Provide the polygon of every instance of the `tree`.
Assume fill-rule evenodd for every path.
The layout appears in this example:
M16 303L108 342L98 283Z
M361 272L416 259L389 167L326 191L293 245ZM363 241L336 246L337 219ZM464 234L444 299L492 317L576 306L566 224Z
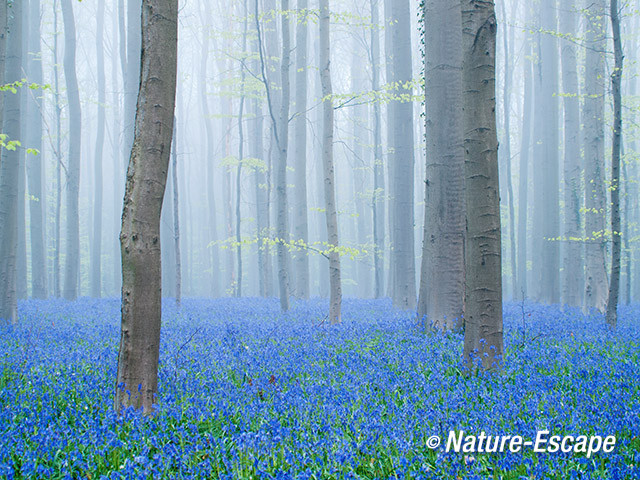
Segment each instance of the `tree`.
M296 115L294 123L295 155L295 180L294 195L296 199L293 206L294 210L293 225L295 239L307 244L309 237L308 230L307 177L307 118L306 114L307 106L307 78L308 74L307 57L308 30L307 21L308 0L298 0L297 5L298 21L296 25L296 46L295 103ZM309 299L309 255L305 250L300 250L295 253L294 262L296 285L296 296L305 299Z
M0 318L13 322L17 322L16 261L17 244L18 176L20 150L2 148L2 158L0 164L0 224L2 228L0 232ZM23 52L22 47L22 0L15 0L12 5L11 11L8 21L8 37L6 45L6 71L5 82L10 84L22 79L21 65ZM20 96L16 92L5 95L3 118L3 133L9 141L19 140L21 136L21 113Z
M608 286L606 268L606 254L605 219L606 214L604 177L605 173L604 144L604 103L605 87L604 82L605 74L603 53L606 47L605 0L585 0L584 9L586 19L585 32L586 55L585 60L585 84L582 120L584 131L583 144L585 168L585 234L586 238L585 253L585 291L584 306L586 310L595 309L604 314L606 305Z
M620 174L622 127L622 108L621 87L624 55L623 57L620 27L620 18L617 0L610 0L610 14L613 36L615 65L611 76L614 106L614 116L612 146L612 177L610 189L611 195L611 210L612 252L610 282L606 314L606 322L611 328L615 328L617 324L617 310L619 293L621 254L621 245L620 194Z
M69 147L67 169L66 250L65 271L63 293L64 298L68 300L75 300L78 295L78 281L80 261L79 222L79 190L81 143L81 110L77 77L76 72L76 34L74 14L71 0L62 0L62 9L64 24L65 52L64 57L64 69L69 109Z
M531 122L533 106L533 66L531 60L531 38L529 34L525 39L523 70L524 83L522 117L522 130L519 168L518 209L518 243L517 248L518 260L517 269L519 274L517 294L523 298L528 295L527 286L527 247L528 193L529 177L528 172L531 147ZM532 14L531 6L527 6L527 24L531 18Z
M562 297L562 302L567 305L578 306L582 304L583 279L582 244L578 241L581 237L582 219L581 159L580 144L579 85L577 67L576 48L573 38L577 33L577 14L573 4L559 10L560 31L564 35L568 35L569 39L564 41L561 49L564 119L564 228L565 250L563 262Z
M413 102L404 100L394 100L392 108L392 135L390 143L393 166L393 242L394 256L392 264L395 288L393 297L395 305L410 310L415 308L416 300L414 241L414 150L413 127ZM412 90L410 86L412 79L410 9L410 0L391 0L391 17L394 23L390 26L392 50L392 78L386 80L396 86L395 94L399 96L411 95Z
M30 233L31 259L32 270L31 279L33 297L43 299L47 297L47 280L45 226L46 196L43 184L43 171L44 155L42 147L42 100L38 91L29 89L28 94L26 117L28 127L24 135L25 145L36 150L40 153L28 157L26 163L26 169L29 193ZM40 32L40 0L29 0L29 30L27 68L29 81L37 85L42 85L43 79Z
M335 180L333 152L334 116L332 97L330 32L330 17L329 0L319 0L319 19L320 63L319 62L322 91L323 106L322 151L324 179L325 212L329 249L330 312L329 317L331 323L335 324L341 322L341 306L342 300L340 266L338 227L335 194Z
M537 160L538 167L533 170L534 174L533 183L536 194L534 198L534 221L533 238L534 280L538 289L536 296L539 301L546 303L559 303L560 298L559 223L559 206L558 113L558 62L557 39L551 32L557 31L556 10L556 0L543 0L538 10L538 24L540 28L538 33L537 60L535 67L535 95L534 156Z
M462 69L466 196L467 222L465 260L466 277L465 294L465 322L464 357L470 366L478 359L485 370L500 362L503 350L501 260L501 240L496 122L495 113L495 55L497 26L493 1L479 0L462 0L463 59Z
M374 294L377 299L384 295L384 262L385 240L385 191L384 162L382 153L381 114L380 102L373 101L373 138L374 186L372 200L373 221L374 265L375 287ZM379 5L378 0L371 0L371 27L370 31L372 91L377 94L379 90L380 39L379 34Z
M104 15L105 7L104 0L98 0L98 7L96 33L97 71L98 93L96 141L94 159L94 199L93 222L93 237L91 257L91 297L101 297L101 284L102 228L102 206L103 186L102 165L105 130L105 114L106 88L105 67L103 46L104 26Z
M167 177L174 119L177 64L177 34L178 0L143 0L142 13L142 52L139 90L135 121L135 134L128 168L120 237L122 258L122 311L121 334L114 408L118 412L127 407L142 408L145 414L151 414L156 400L161 319L161 275L160 218Z
M463 120L462 113L462 33L460 3L451 4L449 0L426 0L424 13L425 23L425 62L426 152L425 211L421 274L418 307L418 318L425 318L435 328L447 331L461 329L463 325L464 303L464 235L465 221Z

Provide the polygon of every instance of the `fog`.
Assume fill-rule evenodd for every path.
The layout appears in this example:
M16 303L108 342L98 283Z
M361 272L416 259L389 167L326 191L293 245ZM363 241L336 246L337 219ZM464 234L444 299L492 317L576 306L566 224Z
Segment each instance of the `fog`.
M610 78L614 60L609 21L604 2L509 1L497 2L496 104L501 207L503 296L507 299L569 304L605 310L611 254L610 201L613 104ZM140 13L128 2L23 0L23 78L36 86L18 88L22 113L18 206L17 297L36 296L119 296L121 285L119 232L138 85ZM273 125L282 120L282 9L275 1L188 0L180 3L175 131L161 223L163 297L176 297L179 282L182 295L191 297L246 296L278 296L278 154ZM342 295L356 297L391 297L398 306L414 309L419 296L425 228L425 186L428 160L425 130L425 32L447 36L447 25L425 24L420 3L412 1L407 16L392 18L405 2L349 1L331 2L331 69L335 120L333 136ZM330 296L322 150L322 95L319 63L318 4L301 0L289 4L288 146L286 168L288 284L291 297ZM622 80L623 126L621 200L622 232L621 303L639 299L640 284L636 243L638 210L636 135L638 22L637 2L623 2L621 22L625 65ZM69 233L75 214L66 196L73 181L73 146L79 149L78 247ZM81 117L74 111L68 76L71 69L76 71ZM77 290L64 284L77 281L65 266L78 254ZM68 56L72 43L64 34L75 23L75 62ZM426 112L431 122L448 122L444 112ZM44 264L37 265L38 237L44 241ZM62 16L64 4L73 10L74 20ZM8 3L9 26L16 5ZM37 156L24 150L38 148Z

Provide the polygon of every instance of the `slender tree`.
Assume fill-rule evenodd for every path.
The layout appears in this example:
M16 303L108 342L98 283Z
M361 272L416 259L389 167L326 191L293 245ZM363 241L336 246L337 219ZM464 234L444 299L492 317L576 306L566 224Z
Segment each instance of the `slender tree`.
M105 131L105 118L106 84L104 54L103 47L104 25L105 5L104 0L98 0L98 10L96 18L96 40L98 95L96 141L94 157L94 173L93 237L91 257L91 297L101 297L102 287L101 279L102 275L101 265L102 247L102 216L103 194L103 182L102 167Z
M563 262L562 294L562 302L567 305L578 306L582 305L583 277L582 248L581 238L582 196L581 175L582 171L580 145L579 83L578 76L575 38L577 34L577 13L573 4L559 9L560 32L570 37L563 41L561 51L564 117L564 234L565 246Z
M606 209L604 177L605 173L604 144L605 71L604 64L604 53L606 46L606 25L605 20L606 0L585 0L584 6L585 20L585 43L586 47L585 64L585 84L582 120L584 135L583 139L585 168L585 234L586 238L585 253L585 291L584 306L586 310L595 309L603 314L606 307L608 285L606 267L606 246L605 229Z
M173 242L174 246L175 284L175 292L176 304L180 307L182 298L182 281L181 258L180 236L179 195L178 170L177 139L177 120L174 116L174 123L172 143L172 172L173 194L173 231L174 237Z
M338 228L335 194L335 179L333 154L334 115L332 97L330 33L330 17L329 0L319 0L319 12L320 70L323 104L323 135L322 139L324 180L325 210L329 249L330 308L329 317L332 324L341 322L341 307L342 299L340 271L340 257L337 249L339 245Z
M414 245L414 152L413 129L413 102L403 98L393 102L392 112L393 118L393 129L390 141L394 166L393 171L393 233L394 256L392 267L394 271L394 303L401 308L414 309L416 304L415 262ZM391 32L393 77L387 81L393 81L396 88L395 94L402 97L412 94L411 82L412 78L410 10L410 0L391 0L391 16L394 22L390 27Z
M29 90L26 115L28 127L25 132L24 139L26 146L37 150L40 154L28 156L26 163L26 169L29 193L31 273L32 297L42 299L47 297L46 241L45 237L46 195L43 182L44 154L42 147L42 99L38 90ZM29 0L29 30L27 68L29 81L38 85L43 85L43 77L40 26L40 0Z
M295 151L294 155L295 179L294 195L296 200L293 206L294 210L293 225L295 239L307 244L309 239L308 226L307 181L307 114L307 84L308 68L307 64L308 22L308 0L297 0L297 12L295 60L296 64L295 85L295 104L296 116L294 122ZM309 299L309 256L307 251L302 249L295 252L294 264L296 284L295 293L298 298Z
M54 297L61 297L61 287L60 283L61 277L60 265L61 255L61 222L62 200L62 146L61 142L62 138L62 111L60 99L60 85L58 45L58 0L54 0L53 5L54 28L56 32L54 36L53 57L54 63L53 67L54 81L55 116L56 128L55 152L56 158L56 196L55 219L54 226L55 230L54 241L54 262L53 266L54 274Z
M374 294L377 299L384 295L384 263L385 241L385 188L384 161L382 153L381 114L380 101L373 101L373 155L374 185L372 199L373 227L374 255ZM380 63L379 6L378 0L371 0L370 6L371 10L370 46L370 53L372 85L372 90L376 95L380 89L379 67Z
M241 92L239 109L238 114L238 129L239 133L238 154L238 161L236 181L236 203L235 207L236 219L236 245L238 275L235 293L237 297L242 297L242 249L241 226L241 190L242 168L244 156L244 129L243 120L245 100L245 88L246 72L244 66L244 62L241 65L241 75L240 84ZM242 55L245 55L247 48L247 38L248 32L247 27L248 17L247 0L244 0Z
M17 279L16 264L17 242L18 181L19 157L21 153L20 149L10 150L2 148L0 166L0 224L2 228L0 232L0 318L13 322L17 322L17 300L16 283ZM5 64L6 70L5 83L11 83L22 80L21 66L23 53L22 48L22 0L15 0L12 5L12 11L8 21L8 37L6 45L6 57ZM21 139L21 115L20 94L5 94L3 120L3 132L8 141Z
M609 292L606 313L606 322L612 328L617 327L617 310L619 293L621 258L621 245L622 241L621 234L620 205L620 175L622 128L622 103L621 88L624 58L623 54L620 27L620 14L617 0L610 0L610 14L613 37L615 65L611 76L614 107L613 133L612 144L612 168L611 173L612 177L610 189L611 195L611 215L612 249Z
M64 24L65 51L64 58L64 69L69 109L69 147L67 167L66 236L66 253L63 297L68 300L75 300L78 295L78 287L80 260L79 252L80 248L79 235L79 190L81 143L81 112L78 83L76 72L76 34L74 14L71 0L62 0L62 9Z
M122 270L123 274L121 335L114 408L118 412L127 407L142 408L145 414L151 414L156 401L161 322L161 279L160 218L167 176L173 129L176 89L178 0L143 0L142 13L142 52L138 101L136 109L135 133L127 175L121 234Z
M500 361L503 349L500 215L495 100L495 58L497 26L493 1L479 0L462 0L463 54L463 111L467 221L465 260L466 277L464 357L470 365L479 360L483 368L488 369Z
M424 13L425 23L425 61L426 152L425 209L421 274L418 307L418 318L425 317L431 326L443 330L460 330L463 325L464 303L464 241L465 233L464 160L462 94L462 32L460 3L451 4L449 0L426 0Z

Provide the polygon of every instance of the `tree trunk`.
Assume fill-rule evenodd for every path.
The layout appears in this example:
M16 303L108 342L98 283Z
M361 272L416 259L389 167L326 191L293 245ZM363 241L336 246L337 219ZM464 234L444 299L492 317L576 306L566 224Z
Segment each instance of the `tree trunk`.
M281 78L281 90L280 113L277 125L275 128L277 133L276 142L278 149L278 156L275 174L277 213L276 229L277 243L276 247L278 263L278 277L281 309L286 312L289 308L289 294L288 249L287 244L289 240L288 221L287 182L288 126L290 95L289 73L290 51L290 38L288 14L289 6L289 0L281 0L281 31L282 39Z
M96 40L97 64L98 96L98 105L96 142L94 158L94 188L93 223L93 237L91 257L91 296L98 299L102 293L101 280L102 233L103 175L102 171L103 149L105 133L105 118L106 86L103 44L104 24L104 15L105 7L104 0L98 0L98 4Z
M538 11L538 24L540 28L538 35L538 61L535 67L536 77L535 128L534 151L539 167L534 169L534 191L538 193L534 198L534 249L533 253L534 267L534 278L538 289L536 297L538 301L549 304L559 303L560 286L559 280L559 182L558 141L558 121L557 42L556 37L548 32L556 32L556 0L544 0Z
M241 64L241 94L238 117L239 142L238 149L238 161L236 183L236 244L238 275L236 289L236 297L242 297L242 262L241 215L241 180L242 168L244 157L244 139L243 120L245 97L245 82L246 74L244 64ZM242 55L246 55L247 45L247 24L248 18L247 0L244 0Z
M393 164L393 186L394 199L393 203L394 259L393 263L395 290L394 297L396 306L410 310L415 308L416 300L414 237L414 150L413 127L413 102L395 100L393 107L393 134L391 142ZM394 22L391 27L392 47L393 80L397 88L393 93L404 96L412 94L412 88L407 86L412 80L411 34L409 0L393 0L391 4L391 14Z
M507 200L509 219L509 240L510 254L511 276L512 298L514 300L518 298L517 286L518 284L518 275L516 251L514 198L513 190L512 171L511 136L510 117L511 113L510 109L511 105L511 81L512 81L510 48L513 48L513 29L508 27L507 13L505 2L501 2L504 27L502 36L503 40L504 70L503 97L503 113L504 131L503 146L502 153L499 149L499 155L505 168L505 179L507 191ZM518 4L517 0L514 0L512 4L512 13L511 18L515 21L515 14Z
M42 299L47 298L47 276L45 228L46 208L46 195L43 183L44 153L42 147L42 98L39 90L28 90L27 122L29 127L25 133L25 143L27 147L36 149L41 153L37 155L28 157L26 165L29 193L31 256L32 274L31 272L32 297ZM31 0L29 4L29 38L28 74L30 82L42 85L43 79L40 38L40 0Z
M328 0L319 0L319 23L320 59L319 64L322 88L323 108L323 158L324 180L325 208L329 253L330 308L329 317L331 323L335 324L341 322L341 306L342 300L340 270L340 257L337 249L339 245L337 215L335 197L335 179L333 157L333 142L334 116L332 96L330 33L330 12Z
M179 191L178 174L177 170L178 166L177 156L177 121L174 115L174 120L172 144L172 163L173 203L173 225L174 241L175 279L175 297L177 306L181 306L182 292L181 256L180 239L180 228L179 205Z
M611 76L614 107L612 150L612 177L610 190L611 194L611 215L612 249L610 283L606 313L606 321L609 327L616 328L617 324L617 309L619 293L621 254L621 248L620 193L620 173L622 126L622 106L621 87L623 68L623 57L618 4L617 0L610 0L610 14L613 36L615 65Z
M380 101L376 98L373 103L373 116L374 180L374 191L372 199L374 255L375 297L380 299L384 294L384 263L385 241L385 199L386 195L384 171L384 159L382 153L381 114ZM372 91L377 94L380 88L379 83L380 45L379 30L379 5L377 0L371 0L371 61Z
M296 27L296 47L295 104L296 114L294 126L295 150L294 156L295 162L294 213L294 235L296 241L302 241L305 245L309 243L307 206L307 164L306 160L307 152L307 78L308 72L307 59L308 27L307 29L308 0L297 0L298 21ZM295 252L294 261L296 288L295 294L298 298L309 299L309 255L306 250L302 249Z
M585 0L584 9L586 19L585 28L586 55L585 60L585 88L582 121L584 128L585 188L585 226L586 230L585 261L585 310L595 309L601 313L605 313L608 287L606 267L606 242L605 231L606 209L604 177L605 173L604 142L604 124L605 84L604 53L606 46L605 0Z
M61 288L60 284L61 276L60 268L61 246L61 220L62 198L62 175L61 116L60 93L59 79L58 34L54 35L53 59L54 61L53 69L54 73L54 87L56 130L56 199L55 222L54 263L53 267L54 273L54 296L58 299L61 295ZM58 32L58 1L54 0L53 8L54 26L55 31Z
M16 263L17 243L18 177L20 149L8 150L3 148L0 166L0 224L2 228L0 232L0 319L10 320L14 324L17 320ZM12 83L22 79L21 65L22 61L22 0L15 0L12 5L12 14L8 21L8 37L6 45L6 70L5 83ZM21 139L21 121L20 94L5 93L2 130L8 141Z
M418 317L426 317L428 323L435 328L446 331L461 329L463 325L464 303L464 238L465 234L464 159L462 101L462 32L460 4L452 6L449 0L426 0L425 5L425 48L426 66L425 70L426 144L425 212Z
M564 236L565 243L562 286L563 290L562 303L571 306L578 306L582 305L583 279L583 274L581 232L581 212L582 208L581 191L581 161L579 99L579 83L577 70L576 47L573 39L577 34L577 13L573 5L569 5L565 8L559 9L560 21L560 31L570 39L563 41L561 52L562 57L562 72L564 115Z
M79 188L81 144L81 112L78 83L76 73L76 34L72 0L62 0L62 10L64 22L65 45L64 68L69 110L69 147L67 167L67 196L66 219L66 258L63 297L68 300L75 300L78 295L78 287L80 260L79 253Z
M151 414L156 403L161 317L161 277L160 218L167 176L173 129L176 88L177 54L177 26L178 0L143 0L142 17L142 54L140 76L140 87L136 109L135 136L128 169L120 238L121 242L123 279L121 336L114 408L118 412L127 407L142 408L145 414Z
M520 151L518 201L518 246L517 250L518 256L518 298L524 299L528 296L527 285L527 244L528 238L527 231L528 209L529 211L528 199L529 177L528 173L531 148L531 122L533 111L532 97L533 89L533 80L531 56L531 36L526 36L523 57L524 70L523 75L524 81L521 146ZM530 21L531 11L530 5L527 9L527 16Z
M203 24L203 48L200 58L200 70L198 80L198 85L200 97L200 105L205 131L206 152L205 157L206 164L207 186L208 218L209 240L212 244L209 248L211 252L209 257L211 265L211 292L214 297L221 295L219 273L221 269L218 244L213 243L218 240L216 220L217 218L214 182L214 148L213 127L209 109L209 104L207 90L207 70L209 55L209 29ZM209 1L204 1L204 19L211 19L211 9Z
M466 272L464 357L469 366L474 366L477 360L484 369L491 368L501 361L503 349L500 215L495 104L495 56L497 27L493 2L481 0L462 0L463 51L463 111L467 221L465 266Z

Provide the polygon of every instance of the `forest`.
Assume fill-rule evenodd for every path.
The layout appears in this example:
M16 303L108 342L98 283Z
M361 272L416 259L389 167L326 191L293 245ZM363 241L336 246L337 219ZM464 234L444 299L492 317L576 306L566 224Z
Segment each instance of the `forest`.
M454 478L637 478L640 474L640 197L639 95L640 1L627 0L5 0L0 9L0 478L227 478L231 479Z

